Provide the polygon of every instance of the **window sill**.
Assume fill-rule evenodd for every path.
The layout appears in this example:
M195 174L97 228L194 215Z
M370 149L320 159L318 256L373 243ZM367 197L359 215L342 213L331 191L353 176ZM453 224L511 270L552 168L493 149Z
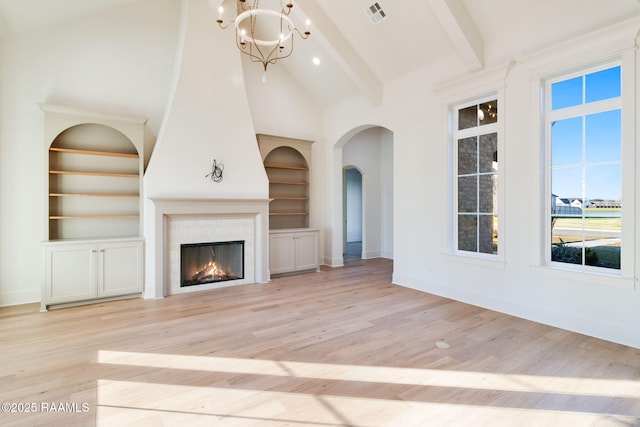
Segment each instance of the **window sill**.
M473 265L493 268L498 269L505 269L505 263L503 259L495 255L486 255L461 252L453 252L449 253L443 253L443 257L449 261L463 263Z

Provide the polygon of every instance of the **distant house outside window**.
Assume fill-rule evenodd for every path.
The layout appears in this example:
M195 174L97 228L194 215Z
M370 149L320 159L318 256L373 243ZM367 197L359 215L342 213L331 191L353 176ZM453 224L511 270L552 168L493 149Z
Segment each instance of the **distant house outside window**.
M621 269L621 219L623 214L622 191L622 100L621 65L611 65L570 74L548 81L546 85L546 113L545 122L549 153L547 169L550 182L548 221L550 239L548 258L550 262L572 265L579 269Z
M456 252L464 252L494 255L498 254L498 216L497 212L498 198L498 134L497 127L499 116L498 101L495 97L461 105L454 107L454 196L455 215L454 226L455 232L454 243Z

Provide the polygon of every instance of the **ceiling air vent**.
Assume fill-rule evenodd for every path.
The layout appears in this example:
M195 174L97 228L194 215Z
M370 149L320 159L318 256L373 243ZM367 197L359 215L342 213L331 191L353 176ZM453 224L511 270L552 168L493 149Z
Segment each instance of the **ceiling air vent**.
M374 25L386 18L386 12L382 8L378 2L377 2L365 8L365 12Z

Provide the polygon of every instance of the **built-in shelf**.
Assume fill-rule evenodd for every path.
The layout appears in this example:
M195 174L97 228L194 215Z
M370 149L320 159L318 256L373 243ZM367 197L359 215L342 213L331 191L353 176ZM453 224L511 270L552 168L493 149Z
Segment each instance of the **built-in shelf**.
M108 193L102 194L104 193L50 193L49 196L52 197L94 197L99 198L103 197L108 198L139 198L139 194L121 194L111 193L113 194Z
M61 170L50 170L49 173L52 174L73 175L96 176L109 177L128 178L132 178L139 179L139 174L127 173L105 172L76 171Z
M139 158L139 155L136 153L128 153L118 152L102 151L79 149L66 148L58 147L51 147L48 149L52 152L58 152L74 154L92 155L101 156L119 157L126 158Z
M270 212L269 215L274 216L301 216L308 215L308 212Z
M77 219L138 219L140 215L68 215L66 216L50 216L49 219L52 220Z
M277 165L265 164L264 167L268 169L272 169L291 170L297 170L306 171L310 169L307 167L291 166L281 165Z
M307 186L308 184L308 182L304 181L270 181L270 184L275 185L294 185Z

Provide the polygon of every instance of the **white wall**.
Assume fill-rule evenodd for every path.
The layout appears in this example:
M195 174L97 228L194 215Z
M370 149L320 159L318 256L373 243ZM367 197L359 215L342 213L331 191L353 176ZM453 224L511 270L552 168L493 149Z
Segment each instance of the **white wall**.
M380 185L381 195L381 231L381 256L390 259L394 258L393 248L394 236L394 207L393 196L394 174L393 133L386 129L381 129L380 141L381 153L381 167L383 168L382 177Z
M393 279L395 283L544 323L640 348L640 291L638 287L638 248L631 243L627 248L635 251L635 274L628 280L554 270L541 264L540 250L545 231L542 227L540 141L538 137L538 91L531 84L541 72L555 72L611 56L623 48L632 51L640 20L610 31L600 31L571 43L548 49L538 55L522 58L493 72L488 71L445 86L443 76L459 74L463 69L448 59L442 66L419 70L386 85L383 105L374 108L362 99L355 98L326 112L327 140L335 144L327 153L334 157L331 186L336 191L335 183L341 173L342 163L339 149L345 134L373 123L384 126L393 132L394 189L394 272ZM449 205L450 185L446 104L452 100L460 101L501 89L504 94L502 113L506 120L504 150L502 161L502 207L501 228L503 257L495 262L451 255L448 251L451 226ZM333 229L328 238L326 259L335 260L339 247L335 241L341 237L335 230L340 228L339 199L333 196L327 209L328 229ZM636 233L630 240L640 241L637 215L634 220ZM623 36L612 41L609 32ZM630 209L626 214L639 215Z
M0 306L39 301L44 274L40 243L44 239L46 223L44 174L45 144L43 138L43 114L37 103L60 104L104 113L147 117L150 140L157 134L166 104L176 50L179 12L178 3L173 0L148 0L116 8L96 15L72 20L5 38L0 41Z

